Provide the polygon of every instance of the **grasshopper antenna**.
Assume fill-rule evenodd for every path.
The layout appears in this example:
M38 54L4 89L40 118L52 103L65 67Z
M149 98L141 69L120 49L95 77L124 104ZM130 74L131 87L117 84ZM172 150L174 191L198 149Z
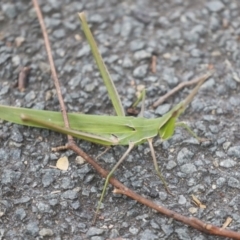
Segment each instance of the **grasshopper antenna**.
M199 81L197 85L187 97L184 101L185 108L189 103L190 103L196 94L203 83L210 77L211 77L214 72L214 70L211 71L202 76L201 80Z

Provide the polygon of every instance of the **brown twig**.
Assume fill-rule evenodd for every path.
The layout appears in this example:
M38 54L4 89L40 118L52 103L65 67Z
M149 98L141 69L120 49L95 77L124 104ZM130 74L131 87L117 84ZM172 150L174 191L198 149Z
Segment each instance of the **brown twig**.
M64 103L62 95L58 78L53 59L51 52L51 49L49 40L46 28L40 8L37 0L32 0L33 4L37 14L39 23L41 27L42 32L47 53L48 59L49 62L52 75L52 78L54 82L58 98L60 105L63 118L65 127L69 128L69 122L68 120L66 108ZM68 141L73 142L73 140L72 136L68 136Z
M116 179L112 177L109 182L116 188L115 192L123 194L161 213L178 221L180 221L201 231L213 235L222 236L226 237L230 237L236 239L240 239L240 233L220 228L217 227L210 224L206 224L198 219L190 217L190 218L184 216L168 209L162 206L160 206L130 190ZM55 85L56 86L60 103L63 113L65 126L68 127L67 113L65 107L61 93L59 84L52 57L51 56L51 51L50 46L47 35L46 29L44 25L42 15L40 9L38 5L37 0L33 0L33 3L36 10L43 33L46 47L53 77ZM69 139L68 148L72 150L77 154L84 158L99 174L105 178L107 177L108 173L105 169L101 168L91 157L84 152L72 141L68 138Z
M208 234L213 235L228 237L236 239L240 239L240 233L220 228L211 224L208 224L196 218L192 217L186 217L173 211L158 205L155 203L133 192L129 189L124 186L120 183L119 188L114 190L113 192L119 194L123 194L132 198L133 198L134 195L134 199L151 208L165 215L178 221L180 221L200 231ZM114 179L114 186L118 184L117 180Z
M123 184L113 177L109 181L115 188L113 193L123 194L155 210L164 215L174 219L194 228L202 232L212 235L228 237L235 239L240 239L240 233L218 227L211 224L208 224L196 218L192 217L187 217L177 213L177 212L168 209L162 206L158 205L150 200L147 199L134 192L125 186ZM108 173L105 169L101 168L93 159L74 144L70 144L69 148L82 157L97 170L99 174L105 178L107 177Z
M27 82L27 77L30 70L30 69L29 65L28 67L23 67L20 72L18 78L18 88L21 92L25 91L26 86Z
M151 68L152 73L154 73L155 75L156 72L157 58L154 54L152 57Z
M181 90L182 88L192 85L196 84L204 78L205 78L205 75L201 76L190 81L184 82L181 83L174 88L163 96L159 98L156 102L153 103L153 107L155 108L159 106L161 104L168 98L173 95L177 92Z

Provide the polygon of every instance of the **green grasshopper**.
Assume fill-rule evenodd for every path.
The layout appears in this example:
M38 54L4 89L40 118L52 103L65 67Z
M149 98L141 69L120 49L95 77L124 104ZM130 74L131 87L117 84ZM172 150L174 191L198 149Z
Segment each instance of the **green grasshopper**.
M94 57L96 61L101 74L116 112L118 116L105 116L91 115L72 113L68 113L70 128L64 127L64 123L60 112L47 111L13 107L0 105L0 119L28 126L44 128L68 135L94 143L106 146L126 145L129 147L109 173L105 181L104 187L98 204L96 213L97 215L104 197L109 180L117 168L124 160L133 148L135 146L147 141L149 145L154 164L155 170L162 181L167 191L170 192L158 166L152 142L153 138L158 136L163 140L170 138L173 134L176 126L184 126L195 138L199 139L194 132L192 132L188 126L181 122L176 123L176 119L183 113L186 107L191 101L204 81L210 77L212 73L210 72L204 75L192 92L188 95L186 99L178 104L170 111L163 116L155 119L147 119L143 117L126 117L118 94L102 59L87 23L83 12L79 14L83 30L90 45Z

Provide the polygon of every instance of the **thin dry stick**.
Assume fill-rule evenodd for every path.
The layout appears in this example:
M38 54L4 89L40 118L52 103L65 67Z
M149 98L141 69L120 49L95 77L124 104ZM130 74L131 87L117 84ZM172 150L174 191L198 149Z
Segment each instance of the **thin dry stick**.
M58 98L60 105L63 118L65 127L68 128L69 128L69 122L68 120L66 108L63 100L59 82L55 67L55 66L51 52L51 49L49 40L42 14L37 0L32 0L33 4L37 14L39 23L41 27L45 45L47 53L48 59L50 66L52 76L55 86ZM73 139L71 136L68 136L68 139L70 142L74 140Z
M152 73L154 73L155 75L156 72L157 58L154 54L152 57L151 68Z
M27 77L29 73L30 69L30 68L28 65L27 67L23 67L20 72L19 74L18 81L18 88L21 92L25 91L25 90L27 83Z
M204 75L187 82L183 82L178 85L170 91L163 96L159 98L156 102L153 103L153 107L155 108L159 106L161 104L168 98L173 95L177 92L181 90L183 88L191 85L196 84L200 81L202 81L200 80L206 76Z
M187 217L177 213L177 212L168 209L162 206L158 205L150 200L147 199L134 192L125 186L123 184L113 177L111 177L109 181L116 189L114 189L114 193L123 194L155 210L164 215L184 223L189 226L190 226L202 232L212 235L228 237L235 239L240 239L240 233L225 229L220 228L211 224L208 224L196 218L192 217ZM76 153L81 156L98 171L99 174L105 178L107 177L108 173L105 169L102 168L89 156L76 146L76 144L72 144L70 147L71 151L72 150Z
M162 206L160 206L130 190L116 179L112 177L109 181L114 187L119 188L115 192L123 194L161 213L178 221L180 221L201 231L209 234L233 238L234 239L240 239L240 233L220 228L213 225L204 223L198 219L190 217L190 218L184 216L168 209ZM68 148L72 150L77 154L84 158L99 174L105 178L107 177L108 173L105 169L101 168L93 159L79 148L75 143L70 141ZM62 101L61 105L62 109L65 109L64 103L62 97L56 72L56 70L54 75L53 69L55 70L52 57L47 56L52 60L52 64L50 64L53 77L55 82L55 86L58 86L58 98ZM38 14L39 21L44 25L42 15L40 9L38 5L37 0L33 0L34 5ZM47 41L45 41L46 49L51 56L51 50L49 43L47 46ZM45 34L47 37L47 33L45 30ZM66 110L65 113L67 116ZM68 122L68 120L65 121Z

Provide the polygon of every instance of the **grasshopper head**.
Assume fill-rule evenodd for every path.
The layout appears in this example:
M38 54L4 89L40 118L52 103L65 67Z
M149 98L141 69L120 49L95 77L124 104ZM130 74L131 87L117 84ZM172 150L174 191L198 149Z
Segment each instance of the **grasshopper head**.
M173 135L174 132L176 119L184 112L185 107L183 102L181 102L172 109L169 113L168 119L165 123L159 130L159 135L161 139L165 140L169 138Z
M171 117L159 130L159 135L162 140L166 140L172 136L174 132L175 127L176 117Z

